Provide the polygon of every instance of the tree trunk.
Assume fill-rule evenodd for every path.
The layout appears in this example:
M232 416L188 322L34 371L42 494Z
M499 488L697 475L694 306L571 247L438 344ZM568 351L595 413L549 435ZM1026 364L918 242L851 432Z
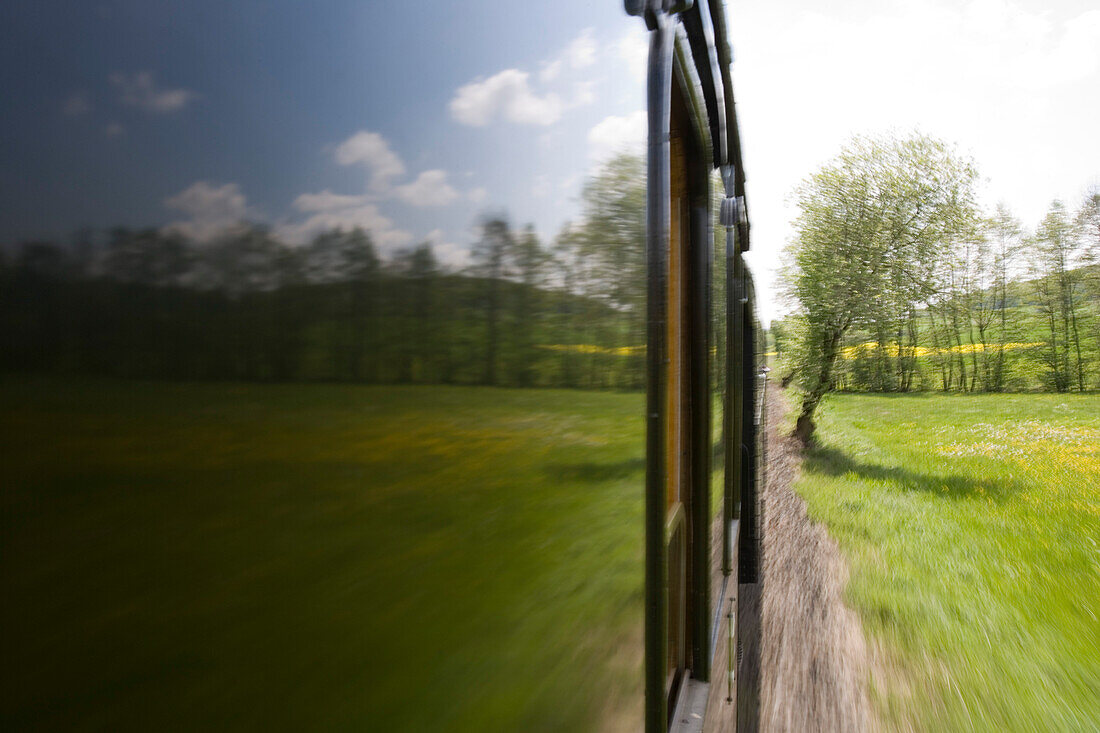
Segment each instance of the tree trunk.
M1076 316L1076 309L1072 301L1072 296L1071 294L1070 311L1070 315L1072 327L1072 332L1076 350L1077 370L1077 379L1079 392L1084 392L1084 380L1083 365L1078 324Z
M819 373L812 387L804 396L800 413L797 419L794 434L803 445L808 445L812 440L816 425L813 419L814 413L823 396L830 390L832 379L832 373L837 355L837 348L844 331L834 331L825 335L822 342L822 360Z

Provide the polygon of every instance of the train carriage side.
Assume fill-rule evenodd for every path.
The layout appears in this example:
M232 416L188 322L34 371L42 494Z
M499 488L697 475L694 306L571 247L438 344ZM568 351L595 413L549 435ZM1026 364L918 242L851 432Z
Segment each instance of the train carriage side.
M742 256L749 246L749 229L723 4L720 0L672 3L667 0L626 0L627 12L644 17L649 32L647 190L647 297L645 715L647 731L690 730L732 730L755 709L754 678L738 670L755 627L737 607L739 591L759 582L760 543L757 472L762 408L757 361L761 353L751 279ZM722 198L718 225L725 229L725 257L717 273L724 281L725 299L713 313L712 290L716 270L713 243L714 209L710 190L715 168L721 173ZM718 335L724 343L724 374L720 374L722 419L719 451L714 450L711 416L714 397L711 360ZM717 520L711 514L712 459L717 453L724 464L722 508Z

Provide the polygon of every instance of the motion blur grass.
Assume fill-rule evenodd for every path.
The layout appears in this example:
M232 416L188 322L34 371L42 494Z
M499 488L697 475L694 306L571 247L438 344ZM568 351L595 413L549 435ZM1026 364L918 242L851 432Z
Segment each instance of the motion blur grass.
M888 729L1032 731L1100 730L1100 396L1047 394L960 396L833 396L821 415L818 446L809 453L797 489L807 501L811 516L825 523L850 562L849 598L878 650L872 676L872 693Z
M465 388L136 383L7 378L0 385L5 664L1 726L61 729L586 730L613 722L630 727L640 713L642 574L642 396L588 392Z

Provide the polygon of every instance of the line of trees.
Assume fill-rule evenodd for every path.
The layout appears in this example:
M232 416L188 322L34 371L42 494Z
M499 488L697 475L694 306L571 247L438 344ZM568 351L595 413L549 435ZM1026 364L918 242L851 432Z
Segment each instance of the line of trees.
M0 259L0 370L104 375L139 378L471 384L636 389L644 385L644 241L644 176L640 158L624 155L610 161L585 185L580 222L565 226L551 244L543 243L530 226L516 230L502 214L483 217L467 268L442 267L428 242L385 258L364 229L323 231L306 245L290 246L263 225L241 223L209 242L196 242L173 230L117 228L107 233L79 232L68 242L25 241Z
M854 138L837 157L804 182L795 193L800 213L783 280L797 312L774 327L777 346L805 392L798 433L806 440L813 432L812 414L823 395L835 388L891 392L927 389L994 392L1025 389L1082 390L1100 387L1100 193L1092 192L1075 212L1056 200L1034 233L1028 234L1003 204L985 216L976 203L976 167L940 140L916 135L904 138Z

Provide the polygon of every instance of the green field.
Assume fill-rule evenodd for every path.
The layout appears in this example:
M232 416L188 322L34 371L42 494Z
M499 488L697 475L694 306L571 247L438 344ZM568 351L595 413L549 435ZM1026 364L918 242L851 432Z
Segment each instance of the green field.
M0 382L0 500L6 672L0 721L3 728L103 729L579 730L630 724L640 718L642 578L642 395L568 391L462 388L138 383L11 379Z
M821 414L818 446L808 454L797 490L807 499L811 516L825 523L850 563L849 601L859 612L873 647L872 695L888 729L1026 731L1100 731L1100 395L910 396L837 395L829 399Z

